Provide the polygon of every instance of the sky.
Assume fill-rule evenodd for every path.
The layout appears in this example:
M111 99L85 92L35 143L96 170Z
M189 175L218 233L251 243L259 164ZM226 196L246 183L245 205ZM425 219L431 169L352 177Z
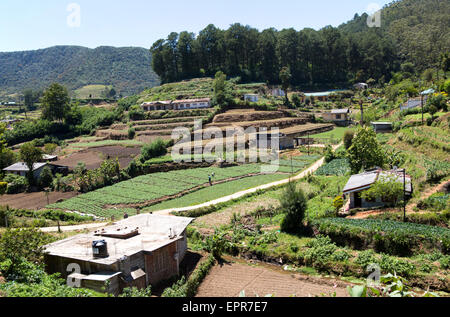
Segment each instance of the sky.
M0 0L0 51L16 51L40 49L58 45L76 45L94 48L100 46L136 46L148 48L158 39L165 38L171 32L189 31L197 33L211 23L224 30L231 24L236 22L262 30L271 27L278 29L294 27L297 31L307 27L319 29L328 25L337 26L352 19L355 13L361 14L370 11L370 6L376 3L380 8L393 0L187 0Z

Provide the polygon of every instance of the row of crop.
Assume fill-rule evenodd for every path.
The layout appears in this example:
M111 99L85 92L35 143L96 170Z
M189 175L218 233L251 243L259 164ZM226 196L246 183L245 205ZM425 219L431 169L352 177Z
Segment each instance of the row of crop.
M402 256L417 253L437 250L445 254L450 253L450 230L445 228L424 225L412 223L404 223L395 221L383 220L362 220L354 219L326 218L311 221L311 226L316 230L322 234L327 235L334 241L339 244L349 246L356 249L374 249L380 252Z
M334 175L338 176L342 176L345 175L351 171L348 159L335 159L325 165L321 166L316 172L316 175L329 176Z

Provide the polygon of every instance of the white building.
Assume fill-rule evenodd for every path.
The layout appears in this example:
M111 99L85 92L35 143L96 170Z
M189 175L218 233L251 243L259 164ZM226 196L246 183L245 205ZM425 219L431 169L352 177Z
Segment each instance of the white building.
M200 99L195 99L177 100L173 101L169 100L168 101L164 101L144 102L141 106L144 111L170 110L181 110L192 109L211 108L211 98L202 98Z
M259 95L257 94L246 94L244 95L244 99L245 101L254 102L258 102L259 100Z

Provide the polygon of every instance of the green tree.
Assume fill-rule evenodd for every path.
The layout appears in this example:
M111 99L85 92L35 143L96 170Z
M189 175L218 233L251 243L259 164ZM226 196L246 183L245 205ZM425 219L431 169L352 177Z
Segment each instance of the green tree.
M226 107L229 105L227 104L228 100L227 92L226 75L222 72L220 71L216 73L214 83L213 81L214 99L214 103L220 106L221 107Z
M347 130L344 135L344 140L343 138L345 149L349 150L348 149L351 147L354 136L354 131L350 130Z
M280 199L281 209L285 216L281 224L281 230L285 232L294 232L299 229L303 227L303 223L307 206L307 200L302 190L301 189L297 189L295 183L290 182L287 186Z
M39 148L35 146L33 142L30 142L23 144L20 149L20 156L21 160L25 163L29 170L27 174L28 179L30 184L34 184L34 179L33 168L35 163L39 162L42 158L43 153Z
M51 169L47 166L45 166L42 171L39 178L39 186L42 188L50 187L53 182L53 175Z
M382 167L385 159L382 148L378 141L377 142L376 134L372 128L366 127L359 127L356 132L351 146L347 151L352 173L357 173L363 170L375 167Z
M292 77L289 67L283 67L280 72L279 77L280 80L282 84L282 88L285 92L286 98L285 102L287 103L285 104L289 104L288 94L288 90L290 86L290 82Z
M54 83L48 88L44 91L44 95L41 99L42 109L42 116L43 118L51 121L55 120L62 121L70 110L70 106L69 104L70 100L68 92L66 88L56 83Z

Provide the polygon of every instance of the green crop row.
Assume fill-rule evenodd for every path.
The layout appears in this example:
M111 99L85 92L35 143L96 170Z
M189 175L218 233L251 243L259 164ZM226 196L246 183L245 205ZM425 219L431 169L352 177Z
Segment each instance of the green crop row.
M356 249L368 249L373 248L378 251L396 255L410 255L415 253L432 251L437 250L447 255L450 250L450 230L445 228L424 225L412 223L407 223L385 220L367 220L332 218L312 220L311 225L322 234L327 235L338 244L350 246Z

